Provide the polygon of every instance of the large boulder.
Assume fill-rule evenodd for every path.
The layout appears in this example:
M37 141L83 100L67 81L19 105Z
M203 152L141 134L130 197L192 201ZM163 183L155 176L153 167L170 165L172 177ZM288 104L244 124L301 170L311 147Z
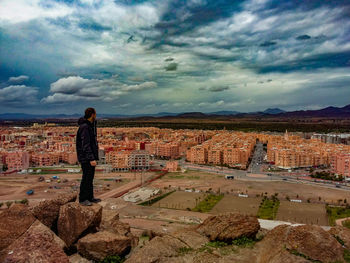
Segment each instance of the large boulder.
M166 260L167 258L176 256L184 249L189 249L188 245L176 238L168 235L161 236L163 237L157 236L154 238L146 245L133 253L124 263L145 263L162 262Z
M344 251L341 245L332 235L321 228L321 227L313 225L305 225L297 226L281 225L276 227L268 233L260 243L259 252L258 263L285 262L309 262L308 260L312 261L333 262L338 261L343 263L343 255Z
M25 232L27 231L30 226L35 222L35 218L32 214L28 209L26 205L20 204L13 204L10 208L3 211L0 215L0 251L7 247Z
M69 202L73 202L76 200L77 194L73 193L74 194L67 194L61 195L56 198L48 200L41 201L38 205L34 206L31 210L34 216L38 219L44 224L48 227L56 230L57 225L57 221L59 214L60 207L65 204Z
M183 242L191 248L196 249L198 249L210 241L208 239L207 237L202 235L195 231L190 229L184 229L182 230L178 230L171 234L172 236L177 238Z
M58 235L67 245L69 247L74 243L82 236L91 232L96 232L96 230L99 226L101 221L102 213L102 207L97 204L90 206L83 206L77 203L68 203L60 207L59 217L57 224Z
M197 231L201 234L206 236L212 241L216 240L219 241L226 241L228 242L233 240L244 236L254 238L260 228L260 225L258 221L257 217L253 216L244 215L236 213L227 213L209 217L201 224L197 227Z
M131 247L131 238L123 235L120 235L106 231L103 231L91 234L90 234L80 239L77 244L77 247L79 254L88 259L98 261L103 260L105 257L115 255L125 255L130 251Z
M339 239L344 242L344 244L349 250L350 248L350 229L347 228L342 226L335 226L337 227L332 227L328 232L335 237Z
M119 219L119 215L117 214L113 217L105 218L104 215L104 211L103 213L102 220L100 225L100 229L105 230L109 230L107 231L113 232L117 234L125 236L131 232L129 224L121 222Z
M3 262L6 263L25 263L29 262L42 263L54 263L58 262L67 263L69 262L68 256L64 253L65 243L61 239L56 236L54 232L40 222L41 221L36 220L28 230L18 239L11 244L6 250L6 256Z
M103 230L114 233L118 235L130 237L132 241L132 247L136 247L138 243L138 238L131 233L130 225L119 220L119 215L117 212L109 210L103 210L102 215L102 220L100 226L100 230Z

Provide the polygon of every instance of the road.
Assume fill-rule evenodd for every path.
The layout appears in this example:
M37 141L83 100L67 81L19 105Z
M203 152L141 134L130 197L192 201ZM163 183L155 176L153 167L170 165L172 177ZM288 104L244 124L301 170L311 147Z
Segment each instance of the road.
M261 167L263 163L266 153L263 148L263 144L260 142L259 141L256 145L255 150L252 157L250 164L247 170L248 171L255 174L260 174L261 172Z
M109 191L102 194L98 195L98 198L104 199L111 198L118 196L123 193L141 186L141 176L138 175L139 178L121 186L115 189ZM151 175L143 174L142 177L142 184L146 181L150 179L156 175Z

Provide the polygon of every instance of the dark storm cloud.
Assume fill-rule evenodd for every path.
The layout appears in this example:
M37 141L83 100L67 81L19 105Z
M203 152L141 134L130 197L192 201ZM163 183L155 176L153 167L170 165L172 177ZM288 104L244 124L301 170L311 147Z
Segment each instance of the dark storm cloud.
M206 90L212 92L221 92L227 90L231 89L230 88L229 86L212 86L208 87L200 87L199 90Z
M350 51L345 52L340 52L328 53L317 55L307 57L302 59L290 61L285 64L279 64L268 66L262 67L256 71L260 73L281 72L288 72L302 70L313 70L321 68L333 68L331 67L337 68L341 67L350 68Z
M273 41L268 41L261 43L260 46L263 47L267 47L276 45L277 43Z
M203 107L243 108L272 106L282 101L288 104L279 106L283 108L297 107L298 101L311 104L305 95L315 91L319 92L319 105L324 105L327 100L326 92L332 92L332 102L336 102L336 95L340 96L337 102L342 103L347 94L350 54L350 1L247 0L243 1L219 0L168 0L164 1L128 0L57 0L36 2L27 0L19 1L2 0L0 7L0 88L5 96L10 96L9 92L31 94L30 102L36 98L41 99L40 110L48 109L51 103L69 104L76 108L92 100L105 111L109 111L113 102L122 97L121 105L138 105L140 111L175 111L182 109L196 110L200 102ZM10 77L29 76L26 82L9 82ZM125 106L122 110L134 112L137 107ZM137 91L139 96L134 96L133 91ZM15 95L11 100L18 100Z
M79 27L84 30L99 31L109 31L113 29L111 27L102 25L98 23L91 19L87 19L85 20L84 20L79 23Z
M166 71L176 71L178 66L178 63L172 62L174 63L169 63L169 64L165 66Z
M240 10L240 5L239 1L220 0L214 1L200 1L172 0L158 22L154 28L162 33L160 37L151 38L154 42L151 46L151 48L158 48L164 45L169 45L178 46L180 45L166 39L171 36L178 36L194 30L199 27L203 26L221 19L229 17L236 11Z
M298 40L307 40L311 38L309 35L301 35L295 38Z

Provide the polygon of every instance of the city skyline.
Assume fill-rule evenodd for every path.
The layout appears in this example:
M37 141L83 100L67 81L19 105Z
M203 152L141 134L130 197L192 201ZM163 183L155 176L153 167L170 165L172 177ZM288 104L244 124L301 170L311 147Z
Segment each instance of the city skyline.
M304 3L293 1L251 0L239 2L194 0L188 1L113 1L15 0L0 0L0 112L23 112L37 114L49 114L58 113L69 114L81 112L88 106L94 106L99 112L115 114L146 114L158 112L214 112L220 110L247 112L273 108L280 108L287 111L324 108L330 105L340 107L348 104L350 76L350 20L349 16L350 4L343 1L308 1Z

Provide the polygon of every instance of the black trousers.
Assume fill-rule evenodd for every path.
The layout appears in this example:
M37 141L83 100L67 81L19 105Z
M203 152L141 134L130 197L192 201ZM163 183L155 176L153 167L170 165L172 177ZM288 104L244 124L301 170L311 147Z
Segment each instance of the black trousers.
M87 200L91 201L94 197L93 188L93 182L95 171L95 166L91 166L90 162L82 162L81 165L83 173L81 183L80 185L79 202L83 202L83 201Z

